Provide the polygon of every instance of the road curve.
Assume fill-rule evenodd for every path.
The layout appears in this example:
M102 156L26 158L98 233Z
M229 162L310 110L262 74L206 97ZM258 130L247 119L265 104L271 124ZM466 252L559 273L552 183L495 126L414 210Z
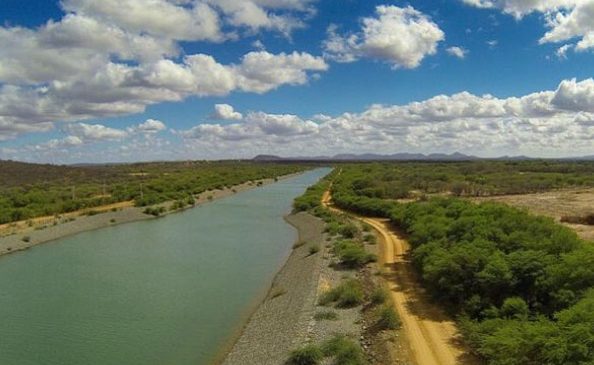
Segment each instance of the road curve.
M376 229L381 246L379 261L380 265L385 268L383 275L388 284L393 301L394 306L400 317L415 365L439 365L476 364L476 360L469 356L461 345L458 332L455 323L450 319L436 306L431 303L425 294L423 289L417 284L412 266L406 258L406 253L410 250L407 242L399 237L390 229L388 220L379 218L355 217ZM334 212L344 212L331 205L331 194L327 190L323 195L322 204Z

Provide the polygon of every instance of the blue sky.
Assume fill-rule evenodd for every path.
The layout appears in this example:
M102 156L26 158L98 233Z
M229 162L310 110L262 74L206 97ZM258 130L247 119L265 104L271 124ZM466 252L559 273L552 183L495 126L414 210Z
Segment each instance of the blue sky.
M548 157L594 154L594 59L593 55L594 23L582 15L594 14L594 0L539 0L528 4L519 0L442 0L438 1L300 0L157 0L156 18L142 0L104 1L103 6L90 0L4 0L0 6L3 23L0 34L0 158L59 163L167 159L200 159L250 157L259 153L287 155L312 155L351 152L463 152L486 156L517 154ZM205 56L224 69L207 70Z

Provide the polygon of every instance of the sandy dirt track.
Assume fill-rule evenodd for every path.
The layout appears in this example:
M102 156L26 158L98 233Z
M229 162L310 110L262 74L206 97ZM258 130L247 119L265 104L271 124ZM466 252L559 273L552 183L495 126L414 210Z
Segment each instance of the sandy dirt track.
M460 342L460 338L454 322L445 315L437 306L432 304L422 288L418 284L412 267L407 258L409 247L408 243L396 235L390 227L388 219L356 217L373 227L377 232L381 247L379 260L384 269L384 276L389 286L395 308L400 317L414 363L418 365L436 365L477 364L476 360L466 352ZM334 211L343 212L331 205L331 196L328 190L323 197L323 205Z

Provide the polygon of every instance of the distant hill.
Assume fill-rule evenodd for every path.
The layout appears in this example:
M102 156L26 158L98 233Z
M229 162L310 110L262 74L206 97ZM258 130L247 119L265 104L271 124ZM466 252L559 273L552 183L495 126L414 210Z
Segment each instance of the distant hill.
M258 155L253 158L254 161L272 161L283 160L284 158L278 156L272 155Z
M493 158L483 158L456 152L451 154L436 153L430 154L399 153L393 154L375 154L371 153L361 154L339 154L332 156L318 156L296 157L282 157L275 155L259 155L253 158L256 161L464 161L487 160L520 161L538 159L523 155L515 156L504 156ZM586 156L563 158L557 160L574 161L594 161L594 155L590 156Z
M389 155L368 153L366 154L339 154L332 156L295 157L282 157L274 155L258 155L253 159L257 161L282 161L293 160L306 161L310 160L321 161L465 161L478 160L479 158L475 156L471 156L456 152L452 154L431 154L427 155L423 154L399 153Z

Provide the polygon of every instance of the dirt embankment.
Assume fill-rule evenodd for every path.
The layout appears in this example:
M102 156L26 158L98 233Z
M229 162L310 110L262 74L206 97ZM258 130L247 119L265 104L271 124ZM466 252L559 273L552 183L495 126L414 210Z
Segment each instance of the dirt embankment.
M409 249L408 243L396 235L389 225L389 221L385 219L357 217L361 220L370 225L377 231L380 244L379 263L384 268L383 276L388 284L395 308L400 316L407 344L415 364L420 365L439 365L476 364L477 360L472 357L462 345L455 323L443 313L438 306L434 305L417 282L414 271L407 257ZM335 211L342 212L331 205L331 193L327 191L324 195L323 200L324 205Z
M83 232L125 223L156 218L143 212L145 208L134 207L132 202L121 202L114 204L92 208L64 214L57 218L52 216L46 217L41 217L26 221L22 221L9 224L0 225L0 256L28 249L34 246ZM195 197L195 206L219 199L244 191L275 182L274 178L247 183L220 190L207 191ZM172 201L157 205L167 208L171 207ZM299 173L284 176L278 179L286 179L298 175ZM174 213L181 210L171 211L167 210L164 214ZM90 216L89 211L93 212Z

